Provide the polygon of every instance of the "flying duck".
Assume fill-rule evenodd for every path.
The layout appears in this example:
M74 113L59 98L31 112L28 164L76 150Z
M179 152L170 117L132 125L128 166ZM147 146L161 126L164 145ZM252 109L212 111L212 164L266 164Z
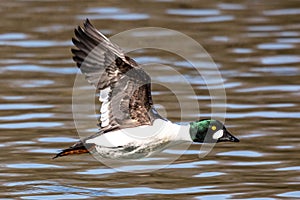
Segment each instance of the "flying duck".
M75 36L72 41L76 48L72 49L73 59L90 84L94 86L100 91L99 100L101 102L99 132L80 141L58 153L54 158L75 154L90 153L96 153L105 158L137 158L146 157L158 151L161 151L166 148L171 144L177 144L183 142L210 143L227 142L239 142L239 139L230 134L223 123L217 120L211 119L204 119L192 122L182 125L174 123L160 116L154 107L151 94L151 78L134 60L129 57L116 45L101 33L86 19L83 27L78 26L75 30Z

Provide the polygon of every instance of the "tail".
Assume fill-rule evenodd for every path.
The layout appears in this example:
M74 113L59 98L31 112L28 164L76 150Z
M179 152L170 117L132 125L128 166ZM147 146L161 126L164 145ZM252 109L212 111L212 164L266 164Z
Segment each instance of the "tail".
M76 143L75 144L68 148L63 150L52 158L53 159L60 157L69 155L74 154L79 154L88 153L96 146L93 144L84 144L84 143L80 141Z

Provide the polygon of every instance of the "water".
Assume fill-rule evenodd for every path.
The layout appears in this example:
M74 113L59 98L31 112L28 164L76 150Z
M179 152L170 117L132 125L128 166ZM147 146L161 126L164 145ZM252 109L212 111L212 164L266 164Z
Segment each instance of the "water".
M299 101L300 79L300 33L299 18L300 8L296 1L278 1L274 2L242 1L238 3L221 3L206 1L200 4L196 1L155 1L124 3L86 2L75 3L56 1L12 1L1 5L0 53L0 79L1 95L0 100L1 158L1 175L0 198L46 199L80 199L102 197L110 197L158 199L198 199L250 198L257 199L300 198L300 167L299 156L300 144L299 133L300 111ZM73 29L88 17L105 34L112 35L128 29L151 26L173 29L184 33L196 40L208 51L218 66L223 78L226 90L227 102L226 124L233 133L240 138L241 142L237 144L217 144L209 155L200 159L198 155L200 146L194 143L177 161L163 169L151 172L133 173L116 171L100 163L89 155L75 156L54 160L50 158L59 150L72 144L78 139L72 116L72 88L77 70L72 60L70 51ZM174 83L178 75L168 74L168 70L160 69L161 76L157 75L155 79L174 84L186 99L193 99L199 102L201 118L209 117L211 110L211 100L205 84L188 62L173 54L151 50L133 52L129 54L141 63L156 62L174 67L190 81L197 95L188 97L179 83ZM160 111L172 121L181 121L177 99L171 91L156 85L152 96ZM193 120L199 117L187 109L183 116L184 120ZM93 123L87 123L86 127L92 132L98 127ZM133 170L150 167L147 163L141 166L133 166ZM166 154L178 154L175 150ZM123 169L132 167L128 164Z

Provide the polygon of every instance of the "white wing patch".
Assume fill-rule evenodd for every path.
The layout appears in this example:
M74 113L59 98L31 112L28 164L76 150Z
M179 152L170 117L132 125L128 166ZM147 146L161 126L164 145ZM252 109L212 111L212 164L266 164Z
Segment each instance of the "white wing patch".
M106 88L100 91L99 101L101 102L108 101L108 96L111 90L110 87L106 87Z
M218 139L222 137L223 136L223 132L225 132L221 129L222 130L219 130L213 134L213 139L217 140Z
M111 91L111 88L109 87L106 88L100 91L99 101L102 102L101 109L100 108L101 118L100 116L101 123L101 127L105 127L105 126L109 125L109 106L110 104L109 99L109 95Z

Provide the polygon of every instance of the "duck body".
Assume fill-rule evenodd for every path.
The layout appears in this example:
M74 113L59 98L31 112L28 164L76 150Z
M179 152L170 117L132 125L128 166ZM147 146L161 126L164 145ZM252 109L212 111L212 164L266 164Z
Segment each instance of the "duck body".
M93 138L86 140L85 143L95 145L94 149L100 157L107 158L120 159L124 159L128 158L130 159L148 157L154 153L161 151L166 148L170 146L174 146L176 144L186 142L192 142L189 132L190 127L189 124L185 125L181 125L173 123L167 120L160 119L156 119L152 125L147 125L131 128L127 128L110 132L109 134L102 134Z

